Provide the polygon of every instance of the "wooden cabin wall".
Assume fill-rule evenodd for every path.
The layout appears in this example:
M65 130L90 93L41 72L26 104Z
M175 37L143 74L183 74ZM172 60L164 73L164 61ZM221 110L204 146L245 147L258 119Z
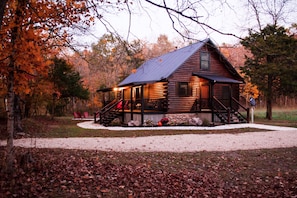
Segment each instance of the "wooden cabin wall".
M228 71L222 64L220 57L215 51L214 49L206 45L196 53L192 56L176 71L174 73L168 80L169 81L168 86L168 112L189 112L193 105L195 101L195 99L200 97L200 81L198 77L193 77L192 74L194 72L199 72L207 74L214 74L232 78L232 75ZM189 82L192 87L192 95L187 97L179 97L177 93L177 82ZM200 51L206 51L210 53L210 71L204 71L200 70ZM222 86L229 86L228 84L222 85L224 84L215 84L214 89L214 95L221 99L223 93ZM239 92L238 85L232 85L232 92L235 97Z
M159 99L167 97L165 91L167 86L167 82L158 82L156 83L144 85L144 99ZM130 100L131 94L131 87L127 87L129 88L124 89L124 96L125 100ZM135 96L135 91L136 87L133 87L133 99ZM137 87L140 88L140 87L141 86Z
M147 90L147 96L146 93L144 98L153 99L159 99L164 98L166 97L165 88L167 86L167 82L157 82L159 83L149 84L145 86L145 90Z
M214 87L214 96L218 98L218 99L222 99L223 97L223 87L229 87L232 93L232 96L238 100L239 98L239 85L237 84L231 84L233 85L227 84L215 84Z
M131 88L129 87L125 89L124 90L124 99L126 100L130 100L130 98Z
M239 101L240 89L240 85L238 84L233 84L232 87L232 92L233 94L232 95L235 99Z
M199 82L199 78L192 76L192 74L195 70L195 68L199 62L199 60L200 54L198 53L196 54L195 54L182 65L168 80L169 81L168 86L168 111L169 113L180 112L189 112L191 109L197 97L199 97L200 89ZM191 88L192 92L191 96L182 97L178 96L177 90L177 86L178 82L186 82L190 83Z

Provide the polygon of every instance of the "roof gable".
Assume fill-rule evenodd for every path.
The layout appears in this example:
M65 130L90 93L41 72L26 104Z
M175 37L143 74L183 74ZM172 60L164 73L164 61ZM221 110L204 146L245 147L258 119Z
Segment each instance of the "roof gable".
M206 44L209 44L213 48L214 48L216 53L220 56L224 66L231 74L236 79L243 82L242 78L231 64L223 55L210 39L206 39L185 47L179 49L149 60L144 63L139 67L135 73L131 74L120 83L119 86L134 85L138 85L166 80L186 61Z
M179 49L160 56L149 60L144 63L139 67L135 73L131 74L118 85L123 86L131 84L143 84L151 82L161 81L168 78L171 74L175 72L180 66L209 41L209 38L204 40L185 47Z

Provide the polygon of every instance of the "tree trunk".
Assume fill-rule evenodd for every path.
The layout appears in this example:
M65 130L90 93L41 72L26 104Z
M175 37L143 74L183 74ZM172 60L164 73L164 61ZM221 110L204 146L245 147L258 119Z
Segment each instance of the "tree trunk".
M273 79L271 75L268 75L267 89L266 98L266 119L271 120L272 120L272 98L273 96L272 91L272 87Z
M21 100L19 95L17 94L15 94L14 97L14 116L15 120L14 123L15 121L14 125L15 123L14 131L14 135L18 135L16 134L19 133L23 132L23 129L21 125L22 116L21 105Z
M7 132L8 136L7 139L7 143L6 164L6 172L8 173L12 173L13 169L14 154L13 151L13 144L14 124L14 79L14 74L12 62L11 61L9 68L11 71L9 72L8 79L8 96L7 101L8 105L7 118Z
M271 120L272 120L272 100L271 99L267 99L266 106L266 119Z
M7 99L7 130L8 138L7 136L6 165L6 171L8 172L12 172L13 168L13 141L14 121L14 106L13 102L14 98L14 93L13 89L14 89L13 85L14 77L13 65L11 60L10 58L9 71L7 79L7 92L8 90ZM0 3L0 30L2 30L2 23L6 7L8 0L1 0Z
M32 104L31 106L32 101L31 97L28 95L26 95L25 102L24 112L24 116L25 118L29 118L30 116L30 112L31 108Z
M11 174L13 171L14 152L13 145L14 128L15 122L14 101L15 97L14 86L14 75L15 69L16 55L17 57L16 50L17 49L16 42L20 30L19 26L21 17L22 17L22 9L25 5L25 2L26 1L22 0L17 2L16 14L15 19L15 25L12 29L11 34L11 40L12 48L11 53L9 57L8 73L7 82L7 92L8 90L7 98L8 102L7 121L7 130L8 138L7 136L6 161L6 169L7 173Z

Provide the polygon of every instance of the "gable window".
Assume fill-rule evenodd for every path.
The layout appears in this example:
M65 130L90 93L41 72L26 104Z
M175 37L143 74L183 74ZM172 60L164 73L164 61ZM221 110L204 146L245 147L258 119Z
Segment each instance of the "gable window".
M183 97L190 96L191 94L191 88L188 82L178 82L177 86L178 96Z
M210 66L210 57L208 52L200 52L200 66L201 70L209 70Z

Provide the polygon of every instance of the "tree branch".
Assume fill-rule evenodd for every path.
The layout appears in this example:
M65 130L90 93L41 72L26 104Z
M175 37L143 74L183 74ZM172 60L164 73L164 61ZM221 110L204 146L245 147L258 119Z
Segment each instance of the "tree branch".
M144 0L148 3L159 8L165 9L167 12L167 13L173 24L174 30L176 31L182 36L186 38L188 38L178 30L177 29L174 24L174 21L172 17L173 14L171 13L175 13L179 16L183 17L183 18L188 20L194 22L199 25L204 29L205 28L207 28L220 34L228 36L232 36L238 38L238 39L242 39L242 38L232 33L229 33L223 32L205 23L199 21L199 18L203 17L201 16L191 16L184 13L185 9L181 11L180 11L177 9L171 8L166 5L166 0L163 0L163 4L165 5L158 4L150 0ZM182 20L178 18L177 20L183 24L181 21ZM186 8L188 9L191 7L189 6ZM186 28L184 24L183 26ZM193 8L192 10L194 10Z

